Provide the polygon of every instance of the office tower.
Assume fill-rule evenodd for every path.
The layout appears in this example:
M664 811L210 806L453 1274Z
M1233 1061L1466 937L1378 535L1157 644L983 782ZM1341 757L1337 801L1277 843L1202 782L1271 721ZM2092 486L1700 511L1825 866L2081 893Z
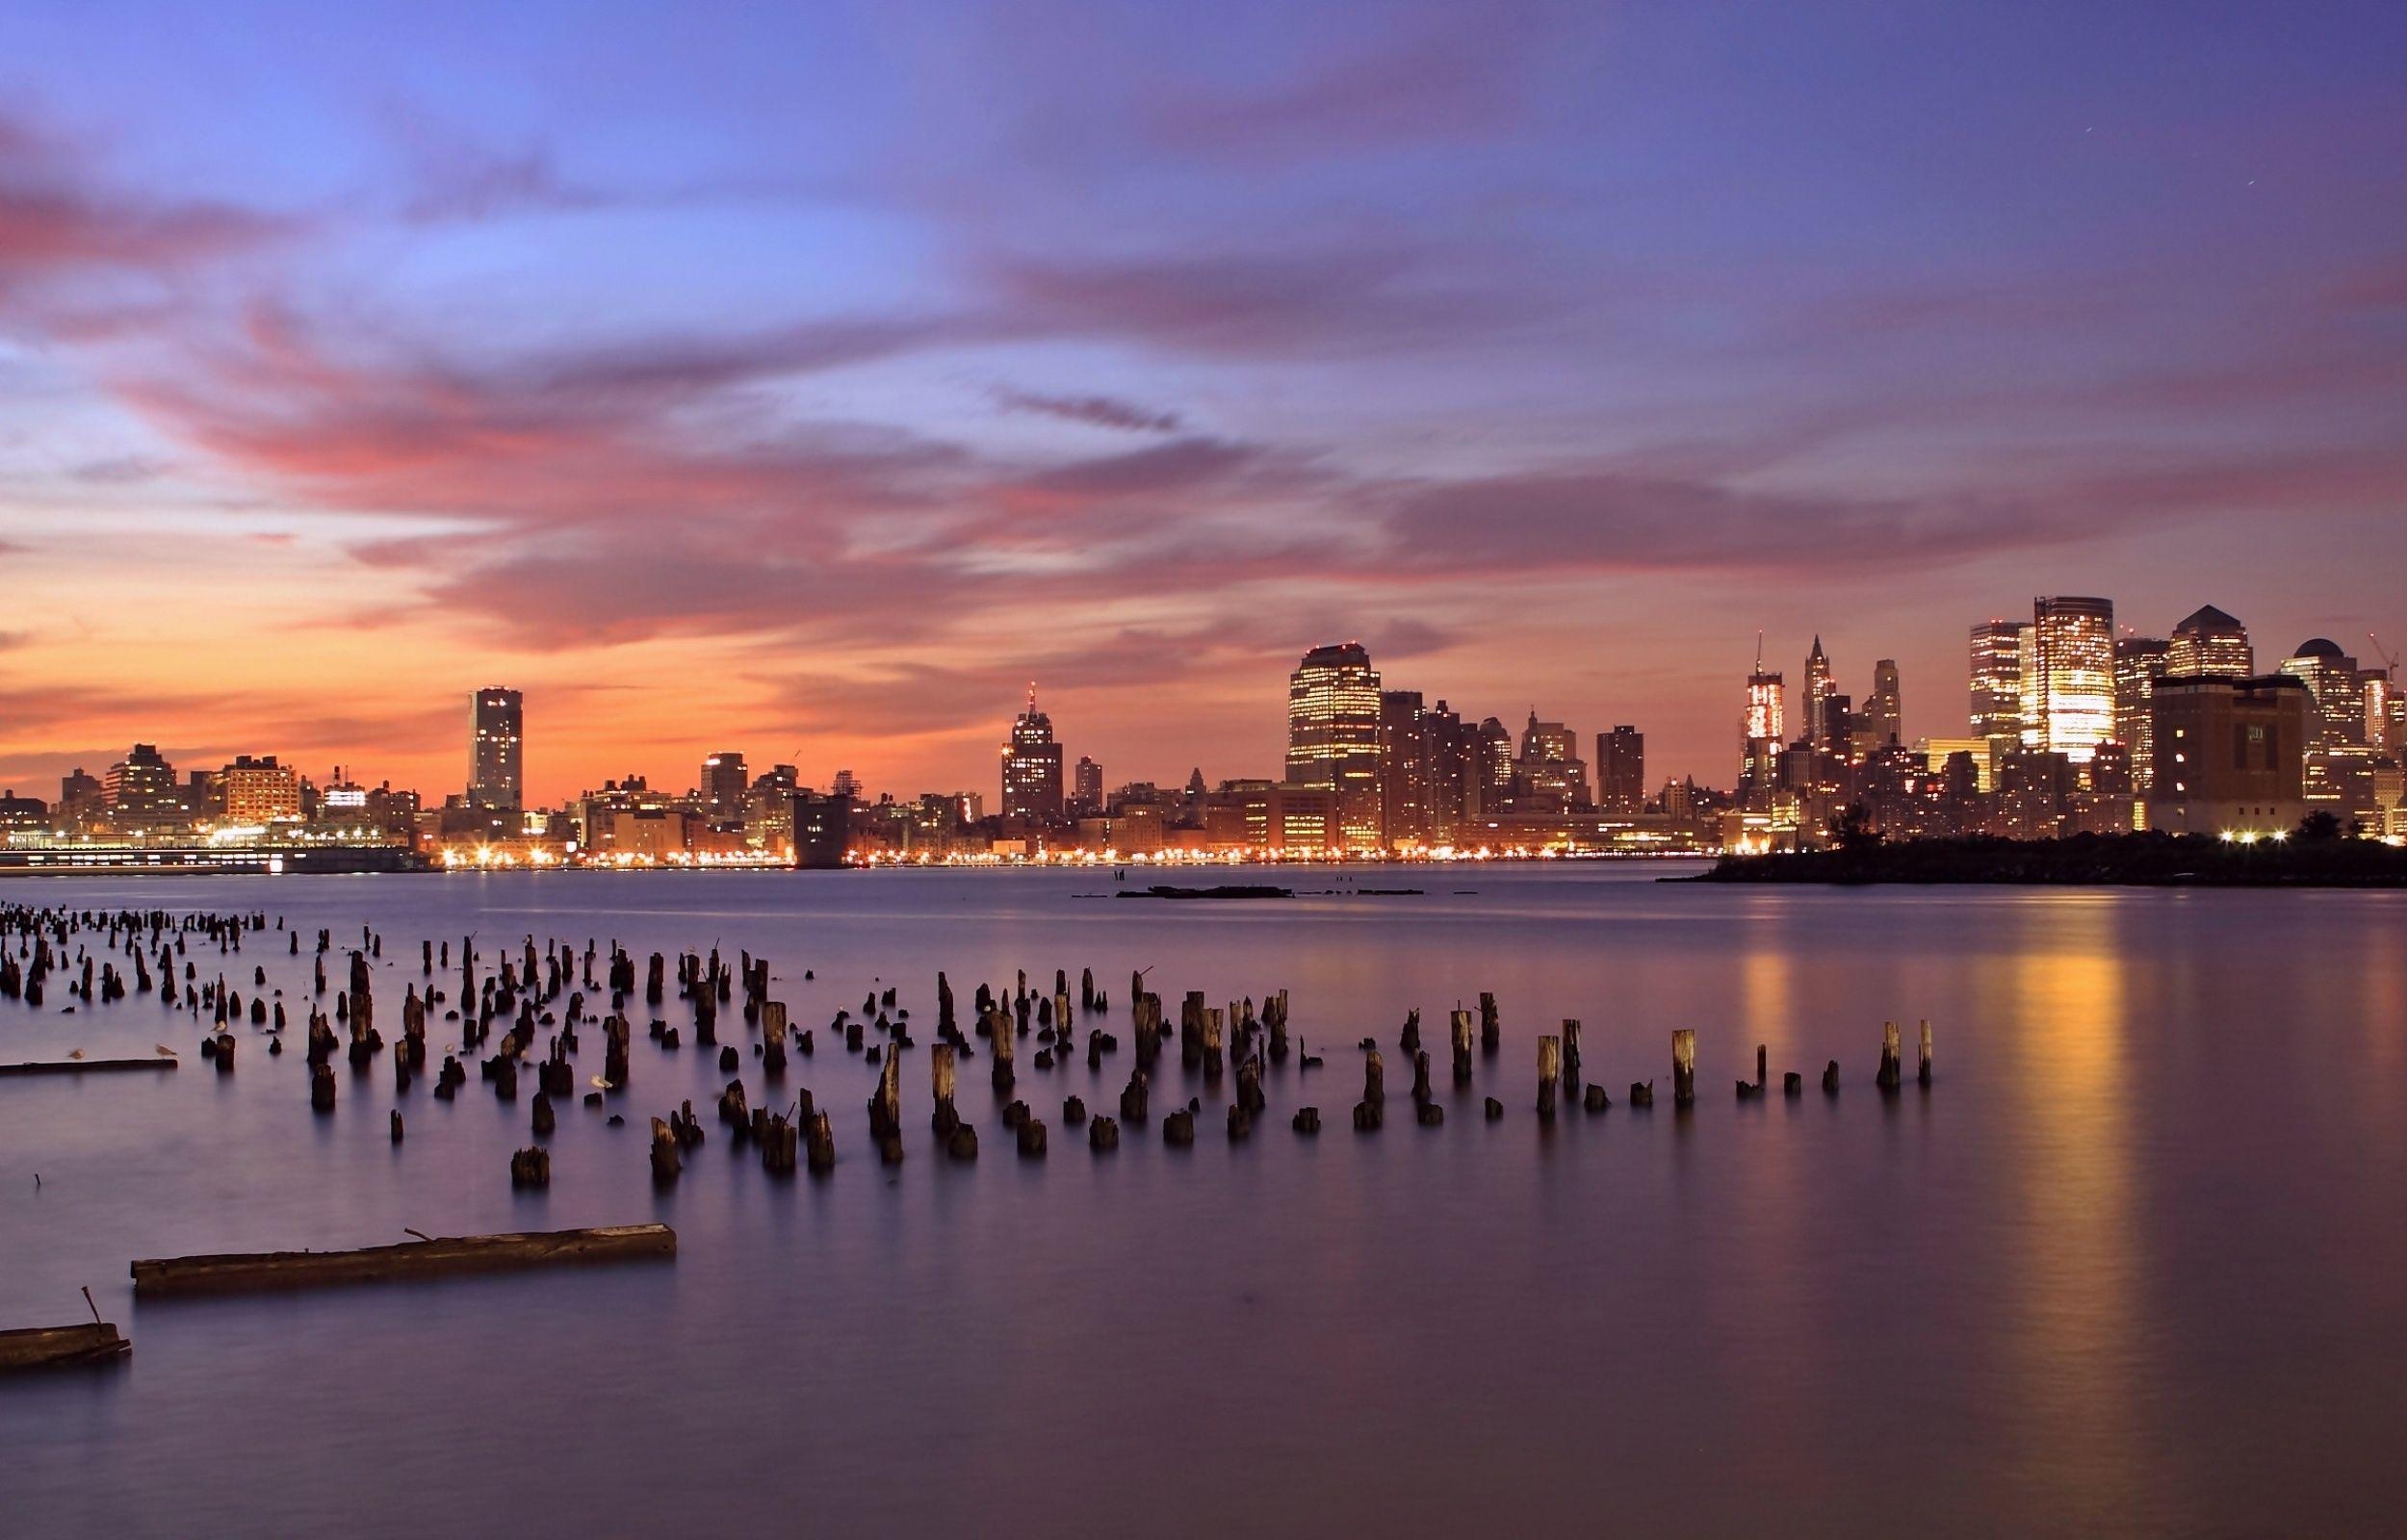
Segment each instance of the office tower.
M111 765L104 782L103 796L111 819L122 828L148 828L181 819L184 808L172 766L152 744L136 743L126 757Z
M1496 717L1483 718L1471 731L1472 763L1476 800L1473 810L1487 815L1505 810L1511 805L1514 779L1514 747L1511 733Z
M2114 642L2114 738L2128 748L2135 789L2143 794L2150 788L2153 772L2153 726L2152 700L2155 679L2167 672L2171 642L2165 639L2125 635Z
M1074 767L1073 783L1073 799L1075 812L1083 817L1099 815L1104 810L1103 771L1100 763L1089 757L1081 756Z
M523 706L521 691L488 686L473 696L471 763L467 801L473 807L497 809L515 809L523 807Z
M1562 722L1541 722L1531 707L1514 768L1514 794L1532 810L1564 810L1588 808L1591 804L1586 763L1577 755L1576 735Z
M1025 710L1015 721L1002 751L999 810L1004 817L1057 821L1064 809L1062 753L1048 716L1036 706L1035 686L1030 683Z
M823 796L806 791L795 794L790 816L794 841L794 864L801 869L831 869L842 866L848 840L852 798L837 791Z
M2213 675L2245 678L2254 674L2253 651L2246 629L2239 620L2213 605L2205 605L2182 621L2171 631L2161 673L2180 676Z
M858 803L864 800L863 783L853 770L844 767L837 772L831 783L831 793L844 796Z
M1862 711L1863 732L1872 750L1902 743L1902 701L1899 669L1895 659L1881 658L1876 664L1873 687Z
M219 771L212 783L226 825L263 825L278 819L297 820L302 815L300 780L295 767L279 763L275 757L240 756ZM364 792L358 801L364 806Z
M1825 703L1835 692L1836 688L1830 666L1821 639L1817 633L1806 662L1800 706L1803 737L1819 751L1826 749L1834 736L1827 715Z
M1428 843L1431 832L1429 798L1432 751L1430 736L1433 724L1426 711L1421 691L1382 690L1379 748L1383 841L1389 849Z
M1434 846L1457 844L1476 809L1477 764L1476 727L1466 723L1442 700L1422 711L1422 733L1426 757L1424 804L1421 821L1424 838Z
M2365 740L2378 752L2394 757L2402 750L2402 713L2399 694L2393 672L2385 668L2363 670L2360 677L2365 704Z
M2152 700L2152 737L2157 753L2157 783L2147 799L2149 828L2178 834L2285 834L2297 824L2305 812L2304 758L2313 732L2313 694L2292 675L2246 678L2212 674L2165 677L2157 681Z
M1992 620L1970 629L1970 734L1989 743L1989 769L1993 777L2007 751L2020 744L2022 729L2021 681L2021 650L2027 623Z
M1631 725L1617 725L1610 732L1597 734L1597 804L1600 810L1620 815L1633 815L1643 810L1645 799L1644 736Z
M1759 631L1757 655L1747 683L1746 708L1743 721L1743 756L1740 780L1740 799L1743 806L1756 808L1768 803L1777 783L1785 738L1784 687L1781 674L1764 669L1761 636Z
M2084 597L2041 597L2033 601L2033 621L2022 635L2022 743L2027 749L2060 754L2074 766L2085 766L2097 745L2113 737L2114 723L2112 603L2108 599Z
M744 756L739 752L722 751L709 756L702 761L700 788L701 797L712 818L724 821L739 820L744 816L746 798L751 786Z
M2354 657L2343 654L2329 638L2316 637L2302 643L2293 654L2280 665L2280 673L2300 680L2308 688L2315 702L2313 748L2322 748L2363 742L2365 733L2365 696L2362 674Z
M1381 836L1380 772L1381 680L1359 643L1317 647L1304 655L1290 677L1286 780L1291 785L1325 787L1336 793L1333 844L1352 851L1377 849Z

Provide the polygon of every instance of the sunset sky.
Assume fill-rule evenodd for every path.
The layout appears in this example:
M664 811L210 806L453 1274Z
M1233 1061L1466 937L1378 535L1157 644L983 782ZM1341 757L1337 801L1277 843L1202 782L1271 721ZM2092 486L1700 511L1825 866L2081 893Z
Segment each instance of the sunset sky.
M139 738L197 768L247 751L445 794L463 783L471 688L526 690L530 795L547 803L630 770L683 788L714 748L893 790L995 789L996 747L1031 679L1068 745L1122 781L1276 774L1287 668L1313 643L1359 637L1387 678L1465 712L1645 730L1651 770L1729 784L1756 629L1794 685L1815 631L1859 699L1878 655L1901 660L1907 736L1963 732L1965 628L2048 593L2103 593L2148 632L2211 601L2248 623L2267 667L2307 635L2407 645L2407 11L2394 4L938 5L109 6L23 0L0 9L0 785L47 797L68 765L102 769Z

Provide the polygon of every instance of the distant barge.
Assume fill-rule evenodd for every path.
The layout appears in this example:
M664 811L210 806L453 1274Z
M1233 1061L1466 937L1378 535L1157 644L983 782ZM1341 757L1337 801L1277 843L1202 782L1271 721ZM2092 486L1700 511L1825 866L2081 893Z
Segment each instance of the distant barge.
M1224 885L1206 887L1183 887L1167 885L1154 885L1142 891L1124 891L1114 895L1120 898L1150 898L1182 900L1234 900L1293 898L1293 889L1266 885Z

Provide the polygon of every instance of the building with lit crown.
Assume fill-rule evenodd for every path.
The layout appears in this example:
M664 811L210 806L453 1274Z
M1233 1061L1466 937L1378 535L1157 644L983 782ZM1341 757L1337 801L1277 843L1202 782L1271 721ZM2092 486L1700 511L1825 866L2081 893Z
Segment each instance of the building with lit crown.
M1063 759L1049 716L1037 708L1034 683L1029 686L1025 709L1015 721L1001 752L1000 811L1003 817L1056 822L1064 813Z
M1382 836L1380 740L1382 715L1381 680L1359 642L1318 647L1305 654L1289 678L1288 741L1285 781L1294 787L1323 787L1334 792L1333 847L1358 851L1378 849Z

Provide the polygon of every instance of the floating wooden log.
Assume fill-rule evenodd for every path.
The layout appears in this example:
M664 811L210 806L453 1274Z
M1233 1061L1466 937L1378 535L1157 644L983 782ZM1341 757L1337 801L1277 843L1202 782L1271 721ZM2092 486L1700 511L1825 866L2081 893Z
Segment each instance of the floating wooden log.
M336 1286L462 1273L674 1257L676 1233L664 1224L650 1224L432 1239L353 1250L223 1254L133 1261L129 1268L137 1296L253 1292Z
M65 1326L0 1330L0 1373L105 1365L129 1355L132 1346L114 1323L96 1322Z
M81 1060L38 1062L0 1065L0 1077L149 1071L171 1071L177 1069L179 1061L165 1056L147 1059Z

